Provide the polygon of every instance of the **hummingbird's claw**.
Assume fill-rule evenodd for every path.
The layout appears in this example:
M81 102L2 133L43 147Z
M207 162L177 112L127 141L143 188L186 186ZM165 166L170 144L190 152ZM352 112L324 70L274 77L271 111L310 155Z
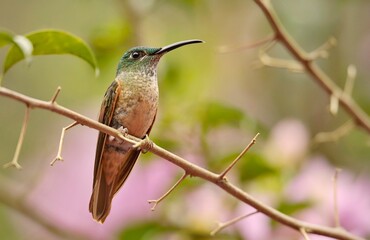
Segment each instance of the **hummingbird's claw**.
M128 134L128 129L123 127L122 125L121 127L120 127L117 129L121 134L125 136L126 135Z
M142 150L140 151L145 154L147 152L153 147L153 143L149 138L148 134L146 134L145 138L141 140L135 144L134 144L133 148L136 149Z
M124 126L122 126L118 128L117 131L122 134L123 138L124 137L128 134L128 129L123 127ZM124 140L111 136L109 136L109 141L111 141L115 140L120 142L121 144L123 141Z

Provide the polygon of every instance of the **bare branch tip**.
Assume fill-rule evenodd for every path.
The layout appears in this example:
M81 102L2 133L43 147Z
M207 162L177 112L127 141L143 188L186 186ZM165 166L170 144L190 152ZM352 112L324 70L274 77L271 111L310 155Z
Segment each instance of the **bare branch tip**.
M341 227L340 222L339 214L338 199L338 194L337 189L339 173L341 172L341 169L339 168L335 168L335 170L333 178L333 194L334 212L334 219L335 225L338 229L339 228Z
M225 177L226 175L236 164L245 154L255 143L257 138L260 134L261 133L257 133L254 137L244 149L232 162L222 173L218 175L219 182L223 182L224 180L226 183L226 179Z
M148 200L148 201L149 204L153 204L152 208L151 206L151 211L155 211L155 209L159 202L159 200Z
M339 98L335 95L337 94L332 94L330 98L330 102L329 109L330 113L334 116L336 116L338 112L339 106Z
M315 60L319 58L328 58L329 54L328 50L336 45L336 40L334 37L330 37L325 43L320 46L315 50L308 54L307 59L308 60L313 61L311 60Z
M63 162L64 160L61 156L57 156L54 160L49 163L51 164L49 165L54 166L54 164L58 161L59 161Z
M343 92L348 96L351 96L352 94L353 89L355 80L357 75L357 70L355 66L356 65L350 64L347 68L347 76Z
M213 236L217 233L224 229L225 228L230 226L236 223L253 215L259 213L259 210L254 210L256 211L240 216L239 216L235 218L225 222L215 222L217 223L217 227L213 230L211 231L210 235Z
M265 49L261 50L259 55L259 59L262 65L270 67L286 69L289 71L297 73L301 73L304 72L304 68L302 64L299 62L292 60L283 59L270 57L266 52L268 50L267 47Z
M347 69L347 73L349 77L350 76L355 77L357 73L357 69L355 65L354 64L350 64Z
M62 87L58 86L55 93L54 94L50 101L50 103L54 104L61 90L61 88Z
M13 161L9 162L3 165L4 170L6 168L8 168L13 167L17 169L18 170L22 169L22 166L16 161Z
M252 140L254 143L255 143L257 139L260 134L261 133L257 133Z
M154 211L157 205L163 200L178 186L188 175L188 174L186 171L179 180L165 193L159 198L156 200L148 200L149 205L150 204L154 203L153 208L152 206L151 210Z

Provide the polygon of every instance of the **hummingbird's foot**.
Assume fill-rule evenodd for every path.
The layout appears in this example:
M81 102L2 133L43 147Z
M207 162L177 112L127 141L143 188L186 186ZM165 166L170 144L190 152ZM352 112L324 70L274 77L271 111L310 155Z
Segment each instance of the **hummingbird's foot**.
M123 126L120 127L116 130L118 131L125 137L128 133L128 129L123 127ZM116 137L110 136L109 137L109 141L111 141L115 140L120 142L121 144L123 141L123 140L115 138Z
M146 134L145 138L138 142L133 146L134 149L138 149L143 153L145 154L147 152L152 148L154 143L150 140L148 135Z
M122 126L117 129L117 130L124 136L128 134L128 129Z

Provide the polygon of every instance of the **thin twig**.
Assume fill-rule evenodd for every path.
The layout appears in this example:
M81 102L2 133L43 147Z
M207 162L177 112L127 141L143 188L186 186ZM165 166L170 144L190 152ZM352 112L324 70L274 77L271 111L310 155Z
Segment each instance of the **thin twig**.
M329 132L321 132L316 135L313 140L314 142L314 143L333 142L337 141L341 138L349 133L354 127L354 123L350 120L349 120L341 126L333 131Z
M344 93L350 96L352 95L352 91L354 86L354 82L357 74L357 70L355 66L351 64L351 65L348 66L347 71L347 77L346 82L344 88Z
M54 103L56 100L61 90L61 88L62 87L58 86L56 91L51 100L49 101L52 103Z
M263 53L265 54L260 54L259 57L260 62L265 66L276 68L281 68L286 69L292 72L299 73L305 72L303 67L300 63L293 60L291 60L275 58L270 57L267 53Z
M259 133L258 132L246 147L228 167L219 175L219 179L221 180L224 179L225 176L234 166L244 155L256 142L257 137L261 134Z
M305 229L306 228L300 228L300 230L299 230L302 235L303 236L305 240L310 240L310 239Z
M150 204L154 203L151 209L153 211L154 211L157 205L163 200L178 186L178 185L189 175L185 172L179 180L164 194L161 197L156 200L148 200L149 205Z
M337 95L333 94L330 96L329 111L333 116L337 115L339 107L339 99Z
M216 235L219 232L225 228L236 223L259 212L257 209L256 211L240 216L230 220L226 222L220 223L222 222L218 222L218 226L209 234L212 236Z
M78 122L75 122L63 128L61 134L58 150L57 155L54 159L50 164L52 166L54 165L56 161L63 161L63 159L61 155L64 139L65 133L67 130L79 124ZM53 103L53 101L50 102Z
M283 26L277 16L272 6L271 1L267 0L255 0L256 4L260 7L271 26L276 36L277 41L284 45L297 61L301 63L307 73L312 76L315 80L330 96L333 95L338 96L339 103L347 112L353 119L356 124L361 127L369 133L370 133L370 121L369 117L358 105L352 98L345 94L343 92L334 82L331 78L320 69L312 60L309 56L298 44L289 34Z
M308 58L311 60L314 60L318 58L327 58L329 55L328 50L334 46L336 45L336 39L333 37L332 37L328 39L324 44L308 54Z
M357 73L356 69L354 65L349 65L347 69L347 77L343 92L342 93L342 94L346 94L349 98L351 96L354 84L355 78ZM330 113L335 116L338 112L339 102L339 96L337 96L337 92L336 92L332 94L330 98Z
M290 71L300 73L304 71L304 69L302 65L298 62L291 60L274 58L268 55L267 52L276 44L278 39L276 35L274 35L274 39L269 42L266 46L260 48L259 53L259 59L262 66L267 66L277 68L282 68L287 69Z
M304 228L313 234L317 234L342 240L363 240L365 239L348 232L343 229L322 226L302 221L286 215L271 207L259 201L241 189L237 187L228 181L220 181L219 174L216 174L194 164L160 147L154 143L152 148L149 151L158 156L176 165L184 170L188 174L195 177L199 177L207 181L216 185L237 199L249 205L274 220L286 226L299 231L300 228ZM132 144L139 142L142 140L130 135L125 136L116 129L110 127L57 104L56 103L52 104L48 101L44 101L26 96L17 92L8 89L0 86L0 95L28 104L31 107L45 109L74 120L81 124L105 133L111 136L119 138Z
M4 168L13 167L17 168L15 169L20 169L22 168L18 161L19 159L20 150L21 150L24 139L24 138L28 124L30 112L30 106L27 105L26 111L20 134L16 148L12 161L3 165Z
M77 122L82 125L90 127L114 137L116 137L132 144L137 143L138 139L132 136L125 136L119 131L95 120L91 119L69 109L59 105L55 102L53 105L50 101L44 101L30 97L3 87L0 87L0 95L22 102L29 106L31 108L38 108L48 110L76 121Z
M338 176L341 170L342 169L336 168L335 171L333 179L333 194L334 212L334 217L335 227L339 228L340 226L339 212L338 203L337 189L338 181Z

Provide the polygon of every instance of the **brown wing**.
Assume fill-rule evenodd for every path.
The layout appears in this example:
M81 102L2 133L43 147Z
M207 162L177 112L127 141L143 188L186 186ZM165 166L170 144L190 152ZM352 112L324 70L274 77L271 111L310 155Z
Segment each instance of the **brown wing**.
M104 165L102 163L102 159L107 138L107 134L100 132L99 133L96 152L94 171L93 187L93 191L91 197L89 206L89 210L92 214L94 219L102 223L104 222L110 210L111 197L112 193L112 186L107 185L106 178L102 174ZM121 89L120 84L115 80L110 86L105 94L100 113L99 121L109 126L111 125L112 119L116 105Z
M107 143L107 135L103 133L99 133L96 154L94 173L93 193L92 194L89 207L94 219L102 223L104 222L110 211L112 199L114 195L120 188L127 178L136 162L136 161L141 151L134 149L125 150L121 153L118 149L114 151L108 149L112 146ZM115 81L108 89L106 93L103 101L99 118L99 121L107 125L111 125L114 112L119 94L120 96L121 87L119 83ZM147 132L148 135L154 122L154 118L151 126Z
M104 99L101 106L100 113L98 121L106 125L110 126L119 94L121 90L121 86L117 81L113 81L109 88L107 90L105 94ZM104 150L105 143L107 136L107 134L100 132L99 133L96 151L94 171L94 176L93 185L94 187L95 183L99 167L100 167L101 163L102 154Z

